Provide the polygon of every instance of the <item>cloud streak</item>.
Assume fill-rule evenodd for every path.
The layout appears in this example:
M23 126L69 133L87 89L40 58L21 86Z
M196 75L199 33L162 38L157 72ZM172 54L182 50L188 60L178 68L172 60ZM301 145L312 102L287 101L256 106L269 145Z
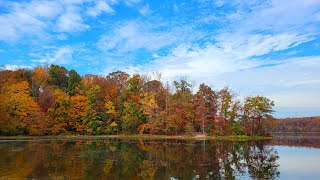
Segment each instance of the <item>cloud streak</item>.
M100 49L104 51L111 51L120 53L124 53L136 50L143 49L147 50L151 52L157 51L165 47L166 47L183 43L187 43L193 40L199 39L203 34L202 32L196 32L190 35L189 32L192 31L192 27L185 26L177 27L168 27L165 23L157 25L152 24L148 23L144 23L135 21L129 21L127 22L122 22L118 24L113 27L110 33L101 36L97 44Z
M33 62L37 62L43 64L69 64L73 62L73 56L74 50L70 46L67 46L63 47L57 48L50 52L48 52L44 54L38 54L39 58L32 60Z
M111 7L106 1L97 1L93 7L89 7L87 11L87 13L91 16L97 16L105 12L111 14L115 12Z

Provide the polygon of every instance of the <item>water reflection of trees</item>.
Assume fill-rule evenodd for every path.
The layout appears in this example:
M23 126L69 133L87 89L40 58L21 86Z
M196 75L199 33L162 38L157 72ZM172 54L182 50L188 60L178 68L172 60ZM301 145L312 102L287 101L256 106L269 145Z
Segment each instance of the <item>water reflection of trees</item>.
M153 141L145 141L88 140L84 141L49 141L27 142L8 142L0 144L0 153L4 156L0 160L0 175L9 178L38 178L45 177L63 179L155 179L168 179L172 177L178 179L237 179L240 177L249 177L263 179L273 179L279 175L277 160L279 158L276 151L270 146L265 145L263 141L255 142L245 142L205 141L187 142L179 140Z

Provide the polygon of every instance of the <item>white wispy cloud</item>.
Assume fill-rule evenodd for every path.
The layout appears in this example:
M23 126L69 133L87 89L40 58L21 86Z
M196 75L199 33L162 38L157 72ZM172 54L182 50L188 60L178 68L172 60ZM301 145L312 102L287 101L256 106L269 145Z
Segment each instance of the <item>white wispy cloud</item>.
M174 45L181 43L186 43L199 38L204 34L202 32L198 31L192 34L188 33L192 31L192 27L187 26L177 27L167 27L165 23L157 25L147 23L143 23L138 21L128 21L130 22L119 23L118 25L114 26L110 33L103 35L98 42L97 45L101 50L106 51L112 50L118 52L123 53L140 49L145 49L151 51L155 51L167 46ZM167 29L164 31L158 29L160 29Z
M318 80L320 76L320 72L318 70L320 67L320 56L308 56L306 57L300 57L283 59L280 64L273 65L247 69L241 71L225 73L219 75L213 78L214 81L224 82L226 84L232 84L232 86L244 92L244 95L255 94L262 94L274 97L278 96L294 94L300 94L300 96L292 96L293 100L305 97L311 97L315 94L319 92L316 90L320 88L320 81ZM277 102L277 105L282 106L286 103L291 103L291 101L281 102ZM310 101L310 105L316 103L320 105L316 100L311 102ZM304 106L308 106L308 104L303 104ZM313 92L311 94L305 92ZM292 105L298 105L297 103ZM275 100L278 98L274 98Z
M20 69L30 69L34 67L34 66L21 65L11 64L6 64L5 66L4 64L4 69L7 70L11 70L12 71Z
M214 37L217 41L216 46L222 49L225 53L232 54L236 58L246 58L254 56L260 56L271 52L285 50L299 45L305 42L311 41L315 38L311 35L307 34L302 35L291 33L267 34L248 34L238 33L226 33L220 34Z
M140 14L144 16L147 16L151 11L149 4L146 4L146 5L139 9Z
M64 46L64 47L57 48L49 52L45 53L36 54L37 58L32 60L34 62L40 63L43 64L69 64L73 62L73 55L74 51L72 47L68 46Z
M18 40L21 36L28 35L37 36L42 38L45 33L45 29L47 25L36 17L33 16L27 11L21 9L20 6L13 6L13 10L12 13L8 14L1 14L0 17L0 40L12 42ZM39 11L37 15L43 15Z
M164 23L172 26L159 26L162 28L157 28L156 22L151 25L144 23L140 23L136 21L126 22L114 27L111 33L102 36L97 44L99 48L105 51L117 51L119 54L142 49L149 51L153 54L165 47L173 48L169 54L156 58L147 64L134 65L126 68L144 71L151 70L159 67L168 73L168 76L175 76L186 72L192 76L200 74L207 75L241 70L244 68L250 68L263 65L263 59L260 61L255 57L269 54L268 53L286 50L300 45L300 44L314 40L316 31L300 31L300 28L293 28L288 29L294 23L299 26L303 26L307 23L301 20L300 22L289 21L285 18L279 17L277 21L287 28L283 28L282 31L278 29L260 26L266 24L273 22L280 14L286 11L300 15L306 14L310 15L314 12L312 7L318 3L313 1L307 2L294 1L291 6L293 10L284 5L287 2L277 1L272 1L269 3L261 3L261 1L242 1L226 2L222 1L218 3L221 6L230 4L235 7L235 11L222 17L229 19L227 24L219 30L209 31L205 33L196 28L191 22L185 24L170 22ZM212 14L207 17L207 13L198 23L210 23L212 20L219 21L216 15ZM204 45L198 46L196 40L201 40ZM259 20L255 17L262 17ZM204 37L212 37L210 39ZM253 58L257 60L250 60ZM267 16L264 15L268 12Z
M82 9L80 9L82 8L75 5L76 4L80 4L84 2L79 0L75 1L74 0L70 1L63 2L68 4L63 4L64 11L65 12L61 13L56 22L56 25L57 31L62 32L74 32L83 31L89 28L90 26L85 23L83 17L84 16L80 13Z
M29 3L15 4L14 7L15 11L19 12L23 12L32 16L42 18L53 18L60 14L63 10L59 2L55 1L32 1Z
M43 39L49 36L48 30L52 24L52 21L60 15L63 11L63 6L57 1L43 1L33 0L29 2L17 3L8 1L5 7L9 13L4 13L0 15L0 40L11 42L16 42L21 38L27 36L33 37L37 37Z
M102 1L103 0L99 1L96 1L94 6L93 7L89 7L87 11L87 13L91 16L96 16L100 15L100 14L105 12L108 13L113 13L115 12L111 7L106 1Z
M89 28L91 26L84 24L82 17L77 13L73 12L69 12L60 16L57 23L57 27L58 31L63 32L75 32L85 30Z
M124 3L128 6L132 6L136 4L141 2L141 0L124 0Z
M13 43L17 43L22 38L30 37L30 39L38 38L42 40L49 39L53 40L56 38L52 34L57 32L66 33L71 33L88 30L90 28L87 16L96 17L103 13L115 13L115 11L111 5L116 5L121 1L113 0L101 0L97 1L85 0L61 0L57 1L45 0L31 0L29 1L20 2L8 1L2 1L4 12L0 14L0 41L3 41ZM133 6L141 1L136 0L129 0L122 2L129 6Z
M311 39L309 36L302 36L291 34L268 35L252 34L254 35L236 34L221 34L216 37L216 43L207 44L205 47L182 45L172 50L172 52L168 55L162 56L157 58L151 62L135 67L127 67L127 69L133 69L145 72L159 70L169 77L176 77L180 75L187 74L196 78L211 77L230 72L237 72L241 70L262 66L271 63L253 58L252 57L264 55L273 52L291 48Z
M289 32L298 30L301 32L314 32L314 24L312 23L317 23L317 14L319 11L320 1L316 0L272 0L270 1L236 1L231 5L235 8L239 10L235 12L225 16L231 20L233 28L237 28L243 32L258 31L265 30L263 31L282 32L284 31ZM227 4L232 2L226 2Z

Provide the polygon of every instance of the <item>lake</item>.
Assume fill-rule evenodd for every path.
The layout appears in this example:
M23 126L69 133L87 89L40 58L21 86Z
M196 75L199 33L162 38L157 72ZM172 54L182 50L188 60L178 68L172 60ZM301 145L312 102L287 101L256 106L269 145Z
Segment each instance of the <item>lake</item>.
M179 179L290 179L318 179L320 175L320 138L283 138L278 140L238 142L232 141L216 141L208 140L204 141L186 140L131 140L117 139L63 140L42 139L30 140L0 140L0 179L168 179L172 180Z

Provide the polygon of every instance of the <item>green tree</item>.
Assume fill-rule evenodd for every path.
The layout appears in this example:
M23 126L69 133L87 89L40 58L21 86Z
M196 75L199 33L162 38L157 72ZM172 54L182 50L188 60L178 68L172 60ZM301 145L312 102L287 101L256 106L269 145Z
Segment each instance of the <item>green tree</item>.
M124 109L123 114L121 117L122 123L122 127L125 132L130 133L137 133L138 131L138 127L144 123L145 121L145 117L140 109L141 109L139 104L136 102L125 102L124 105Z
M243 110L242 122L247 134L254 135L263 135L264 133L263 125L264 121L269 121L273 119L272 114L273 111L272 108L274 106L274 102L265 97L261 96L250 96L245 98L244 111Z
M51 65L49 69L49 75L48 82L51 86L52 85L56 86L65 91L68 86L68 76L67 78L68 71L65 67L56 65Z
M79 93L80 90L82 86L81 81L81 77L76 71L72 69L72 70L69 71L69 73L67 85L67 93L71 96L72 96Z
M85 126L85 131L89 134L101 134L105 128L104 126L103 119L103 114L98 113L96 107L100 105L97 104L100 103L99 93L101 92L101 89L99 85L93 85L86 93L86 94L88 101L88 105L87 109L88 109L86 116L84 120Z
M127 132L134 133L138 132L138 127L142 124L146 122L141 105L141 97L143 93L143 79L138 74L134 74L130 79L129 78L126 84L127 86L126 90L124 93L125 100L121 118L123 130Z

